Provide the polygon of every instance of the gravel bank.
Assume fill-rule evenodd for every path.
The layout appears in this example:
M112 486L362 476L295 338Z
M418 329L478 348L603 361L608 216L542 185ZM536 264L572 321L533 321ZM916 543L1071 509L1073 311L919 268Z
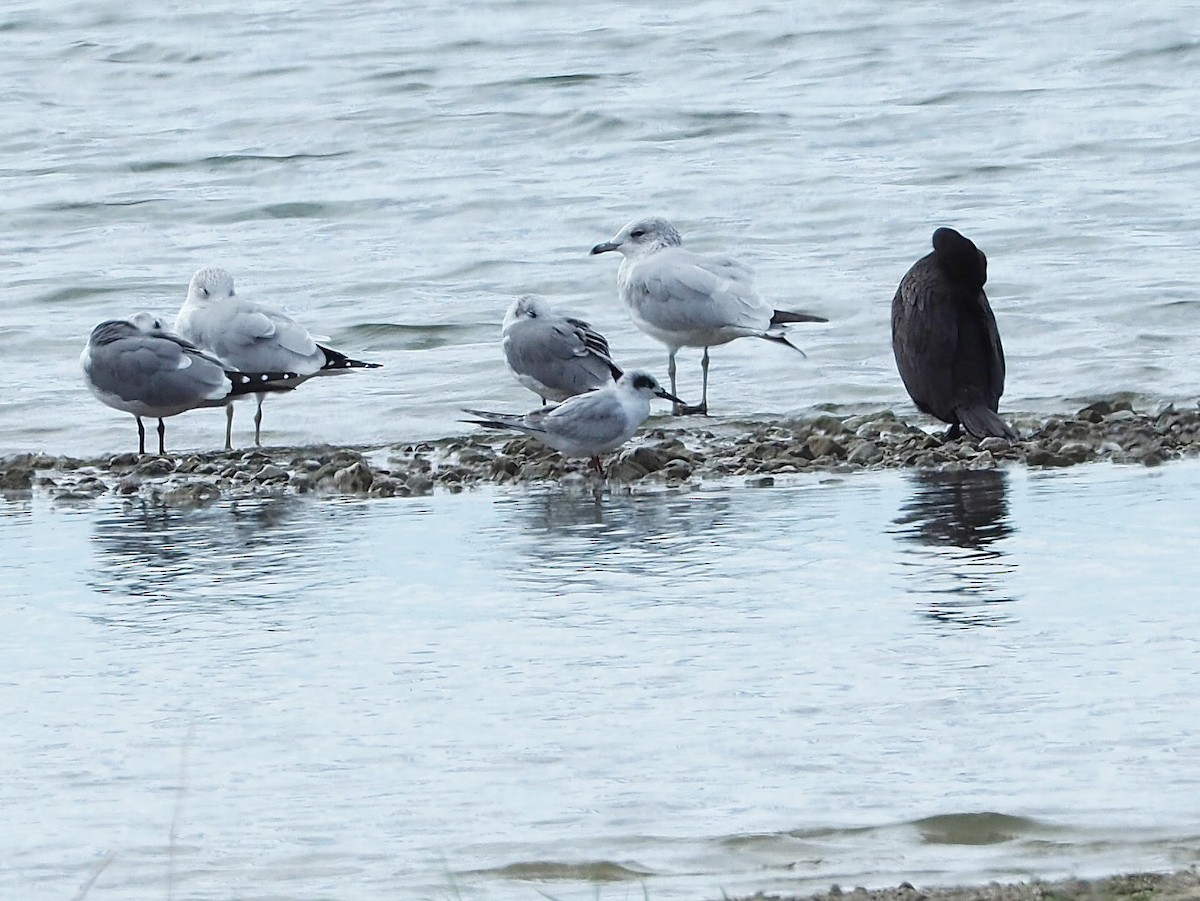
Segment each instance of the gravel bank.
M809 896L790 898L774 895L757 895L742 901L1197 901L1200 897L1200 875L1194 868L1170 874L1132 874L1094 880L1071 879L1054 881L1005 884L992 883L985 886L918 889L907 883L898 887L874 890L857 889L843 890L835 886L830 891Z
M608 484L629 487L679 486L732 479L763 486L799 473L901 468L948 469L989 469L1001 466L1062 467L1097 461L1149 466L1200 453L1200 410L1169 407L1153 413L1135 411L1124 401L1098 401L1073 414L1047 417L1015 416L1012 421L1022 439L1012 444L1000 438L943 440L942 435L886 411L849 416L827 414L808 419L762 422L689 419L654 423L605 463ZM566 460L529 438L479 434L383 448L300 447L159 456L127 454L88 460L27 453L0 459L0 490L42 492L60 500L85 500L110 494L147 497L170 505L203 505L224 497L314 493L383 497L427 495L438 490L457 491L484 483L592 483L601 481L582 460Z

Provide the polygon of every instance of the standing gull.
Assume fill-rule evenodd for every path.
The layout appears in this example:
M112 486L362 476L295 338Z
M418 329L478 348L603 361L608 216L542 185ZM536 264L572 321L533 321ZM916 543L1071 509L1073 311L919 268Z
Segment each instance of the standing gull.
M611 384L622 375L622 370L612 361L606 339L586 322L558 314L546 301L527 296L515 300L506 312L501 330L503 351L509 368L519 383L540 396L543 401L562 401L571 396Z
M651 375L643 371L627 371L615 382L598 389L570 397L560 404L545 407L523 415L508 414L468 409L464 411L480 418L466 421L490 428L515 430L528 434L567 457L589 457L597 472L603 473L599 457L618 448L630 438L650 414L650 398L659 397L678 403L678 398L664 390Z
M139 438L139 454L145 454L145 432L142 417L158 417L159 454L165 454L165 426L162 419L196 408L227 405L232 397L251 392L289 390L299 383L299 376L290 372L246 372L236 371L181 337L163 329L159 320L147 313L138 313L129 320L106 320L95 327L80 358L87 387L105 405L136 416Z
M747 335L767 339L801 350L788 340L781 326L790 322L826 322L826 318L807 313L776 310L758 295L752 284L752 272L745 264L727 255L700 255L683 249L679 232L663 218L650 218L629 223L610 240L593 246L591 255L617 250L624 256L618 274L618 291L637 328L669 347L668 371L672 393L676 392L676 352L682 347L703 347L702 366L703 386L701 402L696 406L675 405L673 413L707 413L708 349Z
M176 319L177 330L183 337L208 350L231 366L248 371L286 371L298 373L301 382L315 376L343 373L351 369L377 368L382 364L359 361L319 343L323 338L314 335L284 312L243 299L235 293L232 274L221 268L204 268L195 273L190 282L187 297ZM258 392L255 419L255 445L260 446L263 394ZM226 449L231 448L233 409L231 403L227 409Z
M892 341L897 367L909 395L920 410L951 425L946 438L957 438L963 429L976 438L995 436L1017 441L1017 433L998 416L998 403L1004 389L1005 359L996 321L983 288L987 278L987 257L971 241L952 228L941 227L932 234L933 251L917 261L903 277L892 302Z

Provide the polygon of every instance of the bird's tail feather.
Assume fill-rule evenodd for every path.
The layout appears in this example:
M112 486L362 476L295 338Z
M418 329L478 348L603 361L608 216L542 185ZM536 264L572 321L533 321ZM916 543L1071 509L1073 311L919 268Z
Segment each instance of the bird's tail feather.
M461 421L490 428L531 432L541 430L526 423L517 421L521 418L500 413L464 408L464 412L468 413L477 418L473 419L465 419Z
M803 312L796 312L779 310L775 310L770 321L770 326L776 326L788 323L809 322L814 322L821 323L828 322L827 318L814 314Z
M235 396L250 393L259 393L292 390L304 380L298 374L289 372L247 373L234 370L226 370L225 374L232 384L229 396Z
M971 435L977 439L989 437L998 437L1013 441L1020 440L1017 432L996 413L986 406L978 405L970 407L960 407L955 411L963 428Z
M380 368L383 364L362 361L351 358L344 354L331 348L318 344L318 348L325 354L325 361L321 368L321 372L332 371L339 371L360 368Z
M807 354L800 348L791 342L785 334L781 331L776 330L762 333L761 337L774 342L782 344L794 350L807 358Z

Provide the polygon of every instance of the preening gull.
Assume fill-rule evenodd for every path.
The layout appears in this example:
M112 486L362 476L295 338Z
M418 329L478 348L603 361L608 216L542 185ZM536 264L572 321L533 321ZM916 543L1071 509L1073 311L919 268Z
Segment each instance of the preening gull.
M612 360L607 340L587 322L557 313L549 303L536 297L527 296L515 300L507 310L502 326L502 346L508 367L520 384L542 397L543 401L562 401L571 396L605 386L620 378L622 371Z
M139 313L127 320L107 320L95 326L80 358L87 387L105 405L135 415L139 436L139 453L145 454L145 433L142 416L158 418L159 454L165 454L165 418L200 407L224 406L237 395L291 389L301 380L294 372L246 372L235 370L185 339L163 328L161 321L146 313Z

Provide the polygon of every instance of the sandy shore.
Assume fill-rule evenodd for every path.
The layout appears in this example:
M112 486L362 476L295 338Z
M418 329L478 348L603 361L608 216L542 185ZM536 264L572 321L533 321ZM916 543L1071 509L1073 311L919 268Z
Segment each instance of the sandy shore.
M729 479L762 486L807 471L843 473L887 468L989 469L1001 466L1062 467L1097 461L1149 466L1200 453L1200 412L1196 408L1135 411L1125 402L1098 401L1072 414L1046 417L1016 416L1011 419L1022 439L1014 444L1000 438L947 440L927 422L907 421L889 410L852 416L827 414L807 419L764 422L701 419L655 420L607 462L604 478L592 472L583 460L566 460L531 439L486 432L428 442L371 448L293 447L156 456L128 453L88 460L42 454L21 454L0 459L0 490L42 492L62 500L84 500L110 494L143 496L171 505L203 505L224 497L317 493L383 497L427 495L439 490L456 491L486 483L528 483L607 484L611 487L679 487Z
M992 883L984 886L920 889L906 883L894 888L871 890L860 889L844 890L834 886L827 892L804 897L802 901L1195 901L1200 898L1200 874L1194 868L1169 874L1133 874L1093 880L1068 879L1055 881L1006 884ZM745 901L801 901L800 897L786 900L781 896L756 895Z

